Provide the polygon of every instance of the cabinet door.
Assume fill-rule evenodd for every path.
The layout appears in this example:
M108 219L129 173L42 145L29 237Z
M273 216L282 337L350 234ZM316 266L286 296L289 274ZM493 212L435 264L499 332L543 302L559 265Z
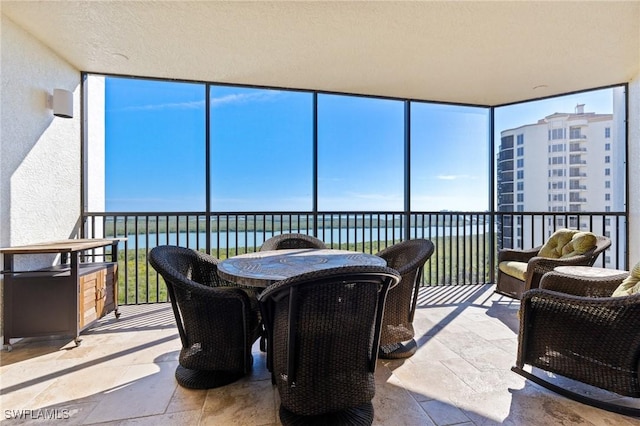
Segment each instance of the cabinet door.
M107 281L106 283L107 276L106 269L103 269L98 272L96 283L95 306L97 317L100 318L106 314L105 309L105 304L107 289Z
M79 295L78 308L79 316L78 320L80 329L84 329L94 321L115 310L117 306L117 264L113 263L100 263L98 264L85 264L81 265L79 280Z
M103 311L102 315L104 315L115 310L117 306L118 288L118 269L116 263L111 263L107 268L105 274L105 294Z
M100 279L100 271L96 271L79 276L79 290L80 294L78 299L79 307L79 326L81 330L98 318L98 314L96 307L97 290Z

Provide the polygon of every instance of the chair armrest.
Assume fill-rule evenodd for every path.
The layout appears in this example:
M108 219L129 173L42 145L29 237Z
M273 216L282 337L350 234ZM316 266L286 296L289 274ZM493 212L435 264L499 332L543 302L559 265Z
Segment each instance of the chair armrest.
M215 298L236 299L246 304L250 304L250 296L245 289L234 285L230 286L212 286L189 280L188 291L192 293L193 297L210 298Z
M527 315L534 313L538 315L549 315L553 316L570 312L574 322L594 323L614 325L623 320L631 323L635 322L626 320L627 315L616 315L616 311L621 314L630 308L640 310L640 294L618 297L586 297L562 293L546 289L537 288L525 292L521 300L521 321L526 320Z
M534 288L538 288L540 281L545 274L553 271L555 267L562 266L591 266L591 259L590 255L577 255L571 257L558 259L535 256L528 261L527 269L525 273L526 277L524 291Z
M556 258L551 258L539 257L537 256L530 259L527 266L527 274L536 273L543 274L552 271L555 267L562 266L590 266L590 256L580 255L570 257L554 259Z
M585 297L609 297L613 292L622 282L626 277L621 276L607 277L584 277L572 276L553 271L543 275L540 284L540 288L567 294Z
M583 255L578 255L572 257L560 259L548 258L536 256L530 259L528 263L525 275L526 277L524 291L534 288L538 288L540 281L545 274L553 271L556 266L574 266L578 265L585 266L590 266L590 257Z
M503 249L499 250L498 255L498 261L514 261L527 262L533 257L537 255L542 246L537 247L525 250L509 249Z
M528 261L527 268L525 275L524 291L539 287L540 280L545 274L551 271L557 266L567 264L559 262L561 259L557 259L534 256Z

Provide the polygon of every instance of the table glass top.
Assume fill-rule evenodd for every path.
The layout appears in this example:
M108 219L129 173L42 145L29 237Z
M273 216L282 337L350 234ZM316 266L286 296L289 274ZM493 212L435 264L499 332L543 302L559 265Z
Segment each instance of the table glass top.
M555 271L562 274L586 277L594 278L603 277L601 278L610 277L614 277L620 275L628 275L628 272L626 271L614 269L588 266L559 266L554 268L554 272Z
M375 255L351 251L327 249L288 249L286 250L264 251L236 256L222 261L218 266L219 275L223 278L241 284L264 287L274 282L304 273L318 270L344 266L369 265L386 266L386 261Z

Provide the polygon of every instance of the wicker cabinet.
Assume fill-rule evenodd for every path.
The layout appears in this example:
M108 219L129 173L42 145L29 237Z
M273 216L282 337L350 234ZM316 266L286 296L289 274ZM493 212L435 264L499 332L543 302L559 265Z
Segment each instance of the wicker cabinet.
M11 351L10 339L15 338L47 336L72 336L78 345L81 341L79 333L97 320L112 311L119 318L117 299L118 273L117 262L117 244L119 240L102 239L80 240L76 239L25 246L0 249L4 256L4 270L3 325L4 345ZM60 253L62 259L60 264L51 267L29 271L16 270L14 266L14 256L19 255L46 254ZM111 246L111 262L84 262L88 259L96 260L96 251L100 252L104 246ZM105 254L97 254L104 259ZM92 250L92 256L86 255Z

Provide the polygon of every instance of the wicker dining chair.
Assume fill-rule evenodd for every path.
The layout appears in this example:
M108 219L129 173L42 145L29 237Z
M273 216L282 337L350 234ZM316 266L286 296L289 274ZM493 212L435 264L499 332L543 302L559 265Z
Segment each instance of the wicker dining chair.
M431 241L424 239L412 239L395 244L377 253L377 256L381 257L387 261L387 266L397 270L402 278L399 284L389 291L386 303L380 341L380 358L391 359L406 358L411 356L417 351L417 345L414 339L415 333L413 323L417 302L417 298L424 265L434 252L434 245Z
M575 385L563 386L561 381L554 383L544 374L536 373L536 368L627 397L640 398L640 293L633 294L617 293L629 283L636 286L640 279L640 262L625 279L625 273L600 277L592 276L588 277L570 276L554 271L544 275L538 288L525 292L521 301L517 359L513 371L544 387L564 396L595 407L630 416L640 417L640 408L637 400L635 407L621 404L621 398L611 396L597 399L598 392L577 393ZM524 369L526 365L533 367L531 372Z
M400 275L391 268L376 266L351 266L315 271L277 282L266 288L259 296L268 338L267 365L281 397L280 418L283 424L316 424L320 425L357 424L370 425L373 420L373 407L371 401L375 393L374 374L385 299L389 288L399 282Z
M326 245L320 240L310 235L295 233L288 233L286 234L280 234L272 237L265 241L261 247L260 251L287 249L309 248L326 249Z
M239 379L248 373L252 368L253 358L251 353L252 345L261 335L261 320L258 301L246 290L233 286L217 277L217 259L213 257L188 248L165 245L153 248L149 254L149 261L152 266L164 279L175 318L182 345L179 357L179 364L175 373L176 380L181 386L197 389L212 388L225 385Z

